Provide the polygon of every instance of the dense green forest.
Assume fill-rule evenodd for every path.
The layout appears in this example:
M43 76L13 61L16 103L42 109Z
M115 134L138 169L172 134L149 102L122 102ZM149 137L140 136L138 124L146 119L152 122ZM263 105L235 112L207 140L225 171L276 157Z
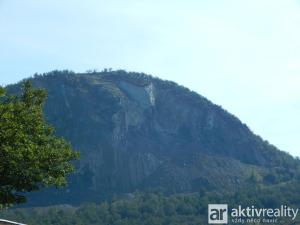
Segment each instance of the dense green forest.
M281 205L286 204L292 207L300 207L300 184L296 180L287 183L278 185L262 186L258 184L238 192L233 195L223 195L216 192L181 194L165 195L159 192L137 192L113 198L109 200L97 203L88 203L77 206L63 205L47 207L26 208L12 209L1 212L0 216L12 220L22 221L31 225L130 225L192 225L207 224L207 205L210 203L225 203L232 207L237 207L237 205L275 208ZM290 224L290 220L286 222L282 220L277 224ZM295 221L299 221L299 216Z

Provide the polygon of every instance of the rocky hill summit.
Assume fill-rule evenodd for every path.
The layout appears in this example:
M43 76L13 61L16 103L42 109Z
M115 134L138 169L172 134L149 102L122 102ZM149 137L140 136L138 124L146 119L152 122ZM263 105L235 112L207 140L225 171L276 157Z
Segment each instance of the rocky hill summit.
M79 74L68 71L55 71L30 78L35 87L44 88L49 94L44 108L47 121L54 126L57 134L64 137L72 144L73 148L81 152L81 158L76 164L77 172L69 178L69 186L61 190L48 190L35 195L39 201L72 203L74 201L92 201L110 193L128 193L137 190L161 190L167 192L192 192L216 190L222 192L231 192L242 188L255 180L267 184L283 182L297 176L299 162L287 153L281 151L258 136L252 133L250 129L237 118L219 106L214 104L202 96L170 81L166 81L147 75L139 73L130 73L122 71L108 71ZM7 86L9 92L18 92L20 84Z

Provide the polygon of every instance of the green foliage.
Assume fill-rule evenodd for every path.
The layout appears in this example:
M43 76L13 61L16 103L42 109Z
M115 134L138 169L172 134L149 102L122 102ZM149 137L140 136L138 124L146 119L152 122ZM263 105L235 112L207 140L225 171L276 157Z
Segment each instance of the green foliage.
M25 82L23 88L23 93L19 96L15 95L7 96L2 88L0 90L0 160L0 207L5 207L15 203L20 203L25 201L24 193L38 190L42 187L53 185L58 186L66 185L65 175L73 171L73 167L71 161L78 157L78 153L72 151L71 146L64 139L54 136L52 127L45 123L42 108L46 96L46 92L40 89L33 89L29 82Z
M77 207L64 205L41 208L33 208L6 210L1 212L0 217L33 225L107 225L167 225L171 224L180 225L192 225L207 224L207 205L210 203L228 203L230 208L235 207L239 205L248 206L254 205L258 207L278 208L281 204L287 204L298 209L300 205L300 188L298 182L293 182L286 185L275 186L266 188L260 188L251 186L233 195L221 195L215 192L203 194L196 193L190 194L176 194L169 196L163 195L159 193L135 193L125 198L118 198L111 201L98 204L93 203L83 204Z
M79 224L100 225L108 224L115 225L151 225L184 224L195 225L202 224L205 219L202 215L200 217L198 204L200 199L197 194L186 196L177 195L169 196L165 196L160 194L148 193L134 193L131 197L125 198L120 198L110 202L104 202L100 204L96 204L92 203L88 204L84 204L78 207L62 206L43 208L19 209L3 211L0 217L18 221L22 221L32 225L52 225L56 224L63 225ZM168 207L169 207L173 210L169 211Z
M0 87L0 97L2 97L5 93L5 92L4 88Z

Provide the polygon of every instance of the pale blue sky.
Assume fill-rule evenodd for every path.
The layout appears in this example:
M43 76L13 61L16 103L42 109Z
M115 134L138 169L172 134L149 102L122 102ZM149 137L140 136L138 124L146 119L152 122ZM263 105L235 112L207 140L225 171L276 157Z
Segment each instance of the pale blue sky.
M90 69L98 69L109 68L143 72L167 79L175 81L205 96L237 116L255 132L281 149L300 156L300 40L300 1L292 0L183 0L108 0L0 0L0 84L4 85L16 82L37 72L41 73L57 69L69 69L80 72Z

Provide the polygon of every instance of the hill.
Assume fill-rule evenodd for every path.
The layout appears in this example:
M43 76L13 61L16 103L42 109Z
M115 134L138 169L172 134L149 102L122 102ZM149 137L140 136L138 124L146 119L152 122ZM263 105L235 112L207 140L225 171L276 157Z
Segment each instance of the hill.
M214 191L225 194L237 192L249 186L258 183L265 185L278 185L299 178L299 161L252 133L250 129L237 118L220 107L214 104L204 97L172 82L163 80L144 74L121 71L107 71L82 74L78 74L68 71L55 71L30 78L35 87L47 89L48 95L44 109L47 121L54 126L57 134L67 139L75 149L81 152L81 161L76 162L77 172L69 178L69 186L62 190L51 189L31 196L30 205L49 205L61 203L76 204L88 201L97 201L112 195L140 191L159 190L165 193L185 193ZM9 93L17 93L20 89L20 84L7 86Z

